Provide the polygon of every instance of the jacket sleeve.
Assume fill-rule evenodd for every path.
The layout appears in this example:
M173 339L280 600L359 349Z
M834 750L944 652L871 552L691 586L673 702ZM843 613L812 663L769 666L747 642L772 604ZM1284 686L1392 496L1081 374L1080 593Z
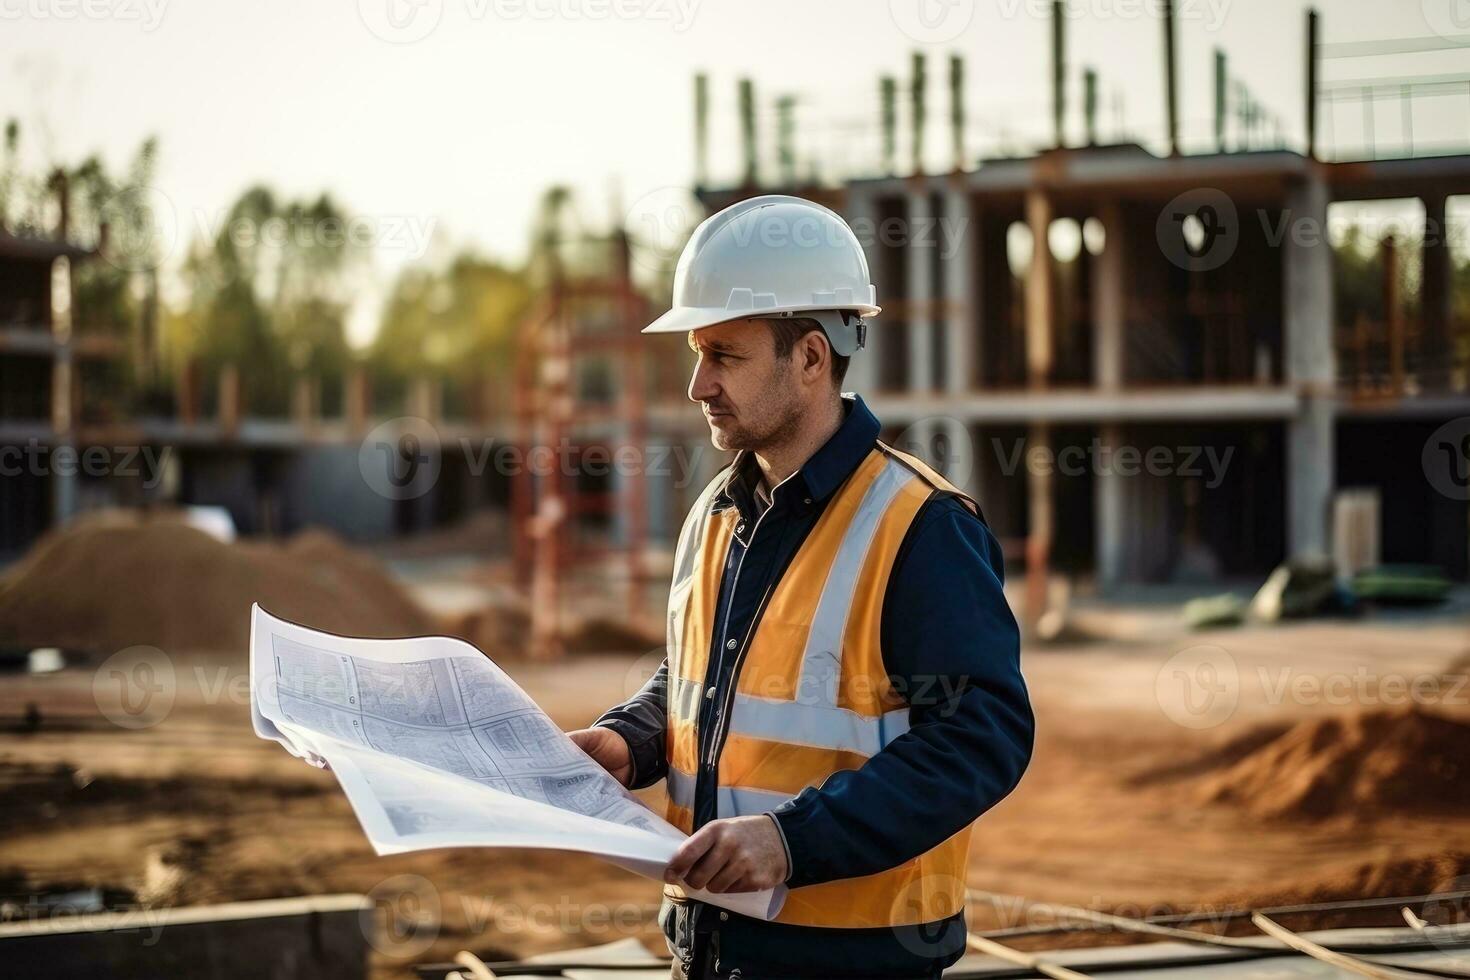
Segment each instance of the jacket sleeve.
M811 787L773 811L792 859L788 885L796 887L876 873L901 864L945 841L1005 797L1018 783L1031 757L1034 721L1019 663L1019 629L1002 592L1003 567L998 543L987 526L951 497L931 500L911 529L898 556L884 602L881 638L884 662L894 685L910 702L910 729L857 769L835 773L819 787Z
M632 757L633 769L630 786L635 789L644 788L665 777L667 765L665 747L667 672L667 659L631 700L607 710L593 725L612 729L628 743Z

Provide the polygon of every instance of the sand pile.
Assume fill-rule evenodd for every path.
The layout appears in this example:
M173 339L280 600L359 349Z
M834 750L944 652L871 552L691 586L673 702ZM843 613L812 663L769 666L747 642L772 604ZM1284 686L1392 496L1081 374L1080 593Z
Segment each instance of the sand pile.
M1412 707L1303 721L1261 745L1218 772L1201 777L1200 794L1205 801L1233 803L1260 817L1287 819L1319 819L1331 816L1470 809L1470 724Z
M212 651L246 652L250 603L258 602L276 615L328 631L382 637L433 633L434 623L376 562L323 532L306 532L283 544L248 542L224 543L169 516L144 516L114 513L81 519L44 537L0 583L0 647L57 646L105 654L143 643L171 652Z

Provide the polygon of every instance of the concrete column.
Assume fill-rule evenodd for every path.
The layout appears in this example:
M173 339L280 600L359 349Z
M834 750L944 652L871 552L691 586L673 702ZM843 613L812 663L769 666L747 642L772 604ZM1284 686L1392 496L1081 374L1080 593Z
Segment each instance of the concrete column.
M222 433L231 437L237 433L241 419L241 391L239 371L237 365L230 363L221 367L218 379L217 402L217 420Z
M1103 253L1097 257L1091 312L1094 328L1094 377L1096 387L1107 390L1122 388L1124 377L1126 294L1126 246L1122 208L1115 200L1102 205L1097 217L1104 229L1105 243Z
M318 406L319 390L316 376L299 376L293 380L292 399L292 420L305 431L315 427L318 416Z
M1117 472L1117 466L1109 464L1094 475L1094 523L1096 574L1098 583L1104 588L1115 586L1126 578L1128 545L1125 478ZM1101 449L1099 458L1111 461L1124 441L1124 429L1119 423L1105 423L1100 428L1098 437Z
M1052 212L1051 203L1044 190L1034 189L1027 192L1026 213L1033 240L1032 256L1026 283L1025 323L1028 382L1032 388L1045 388L1049 383L1052 368L1053 322L1052 286L1053 282L1052 256L1049 249L1049 228ZM1026 546L1027 574L1024 610L1027 627L1035 629L1045 611L1048 589L1050 551L1054 524L1053 474L1028 467L1028 513L1029 531ZM1028 433L1028 449L1050 450L1051 446L1050 431L1046 423L1032 423Z
M53 350L50 411L53 440L51 451L52 455L76 452L74 407L78 402L75 389L76 380L72 344L72 324L73 294L70 258L60 257L52 263L50 287L50 322L54 343ZM52 521L56 524L66 523L74 514L77 507L77 476L75 466L51 466Z
M1036 627L1046 611L1050 573L1050 552L1054 531L1054 472L1043 466L1032 466L1027 464L1028 519L1029 525L1026 546L1026 580L1024 610L1025 625L1032 630ZM1027 452L1038 451L1042 458L1049 456L1053 449L1049 424L1035 421L1028 429Z
M1425 216L1421 289L1421 343L1418 374L1421 387L1442 390L1449 387L1450 335L1453 314L1452 259L1446 217L1446 199L1442 194L1424 198Z
M1034 189L1027 192L1026 214L1033 241L1032 255L1026 281L1025 313L1026 355L1029 383L1034 387L1043 387L1049 382L1053 361L1053 310L1052 295L1054 274L1052 256L1049 249L1049 229L1053 211L1051 203L1044 190Z
M1104 229L1105 242L1102 254L1097 257L1091 311L1094 330L1094 385L1100 389L1114 392L1123 386L1124 376L1126 289L1126 246L1122 208L1115 200L1102 205L1097 217ZM1103 589L1119 585L1127 576L1128 541L1125 479L1110 464L1094 476L1094 522L1096 578ZM1116 423L1105 423L1099 428L1100 457L1111 460L1124 439L1123 427Z
M849 188L845 215L864 249L871 276L876 288L879 307L891 303L894 298L889 293L890 284L883 282L881 245L879 239L877 198L857 188ZM884 339L881 313L876 322L870 322L864 349L852 358L843 388L871 398L877 388L877 369Z
M1335 355L1332 334L1332 253L1326 235L1328 191L1324 180L1315 173L1290 189L1287 201L1290 222L1304 222L1300 227L1323 229L1321 235L1287 235L1283 242L1284 312L1287 379L1303 400L1298 414L1288 422L1287 443L1288 551L1293 558L1325 558L1330 552L1330 512L1334 487Z
M911 191L908 196L907 233L905 237L905 259L907 263L908 294L906 298L909 352L907 389L912 392L924 392L934 390L936 380L932 374L933 309L936 292L933 274L936 222L931 195L925 184L921 183L918 190Z
M971 198L963 186L952 186L945 194L945 215L936 240L941 250L941 260L946 266L945 286L946 314L945 391L953 395L961 395L975 388L975 348L978 342L978 317L980 289L978 258L978 222Z
M369 380L363 366L355 365L350 368L343 391L343 418L349 434L358 435L366 431L367 423L371 413Z

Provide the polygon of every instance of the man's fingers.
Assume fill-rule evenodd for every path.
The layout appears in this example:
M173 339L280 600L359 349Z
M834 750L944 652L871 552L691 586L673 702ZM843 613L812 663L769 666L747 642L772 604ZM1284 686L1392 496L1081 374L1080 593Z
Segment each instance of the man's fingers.
M748 870L744 862L739 860L730 860L704 886L705 890L718 894L746 890L740 887L741 883L746 879Z
M716 836L709 826L697 832L683 843L669 863L665 873L665 880L671 883L676 883L685 877L687 873L693 866L715 843Z
M726 835L722 835L704 854L683 877L685 884L696 889L704 889L730 862L736 849L736 843Z

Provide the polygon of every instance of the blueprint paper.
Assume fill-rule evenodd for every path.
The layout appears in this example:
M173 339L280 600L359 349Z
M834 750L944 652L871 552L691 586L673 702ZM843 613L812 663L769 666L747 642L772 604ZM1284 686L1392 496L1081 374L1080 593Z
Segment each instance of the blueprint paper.
M256 732L301 757L318 756L329 763L373 847L381 855L439 847L496 846L548 848L594 854L658 881L685 835L648 808L579 748L508 675L471 645L445 636L376 641L325 634L273 617L257 605L252 607L251 654L252 721ZM691 897L767 920L778 912L786 890L719 895L689 890Z

